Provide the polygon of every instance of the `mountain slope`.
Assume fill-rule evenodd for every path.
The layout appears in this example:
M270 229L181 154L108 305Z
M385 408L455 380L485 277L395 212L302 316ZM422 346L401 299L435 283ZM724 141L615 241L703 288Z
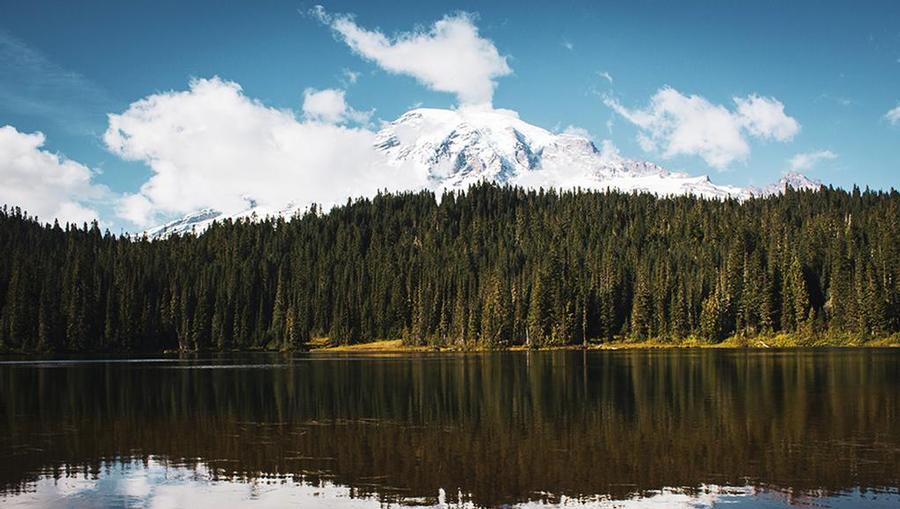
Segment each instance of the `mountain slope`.
M788 172L781 177L778 181L762 188L754 187L747 188L747 190L752 196L763 197L783 193L787 187L797 190L816 190L823 186L821 182L811 179L800 173L796 172Z
M745 196L746 192L738 187L713 185L707 177L692 177L683 173L673 173L653 163L624 159L610 146L601 151L585 136L568 132L556 134L522 121L512 112L501 110L444 110L423 108L408 112L379 131L377 147L396 163L411 162L427 174L430 187L438 191L446 189L464 189L473 183L484 180L533 187L542 187L633 190L653 192L661 195L690 193L708 197Z
M455 110L420 108L410 111L383 127L376 136L376 149L385 157L387 164L411 167L425 177L426 187L438 193L448 190L464 190L474 183L485 181L535 188L572 188L650 192L661 196L687 194L711 198L731 198L743 199L780 193L787 186L797 189L817 189L821 184L797 173L786 174L778 182L762 188L743 188L712 183L708 177L670 171L653 163L623 158L610 144L599 150L589 138L574 132L554 133L522 121L515 112L504 110L462 109ZM290 217L304 207L290 204L277 209L254 207L235 214L225 214L207 209L146 231L147 236L156 238L188 232L201 232L216 219L265 217L272 215Z

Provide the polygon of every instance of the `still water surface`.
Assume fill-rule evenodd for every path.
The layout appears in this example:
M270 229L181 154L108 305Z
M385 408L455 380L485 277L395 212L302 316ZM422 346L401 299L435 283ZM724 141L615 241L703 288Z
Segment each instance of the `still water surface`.
M900 495L900 350L842 350L796 351L577 351L385 356L287 355L268 354L140 359L0 361L0 507L282 507L288 505L336 507L432 506L441 507L543 506L636 507L786 507L899 507Z

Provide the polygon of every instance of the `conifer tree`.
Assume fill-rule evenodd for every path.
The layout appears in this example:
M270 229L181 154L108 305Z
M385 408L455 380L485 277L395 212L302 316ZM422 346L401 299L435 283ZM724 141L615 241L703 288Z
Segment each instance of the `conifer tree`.
M536 276L530 292L530 302L527 321L527 346L532 347L540 347L544 345L548 338L549 330L549 316L550 312L548 298L545 289L542 275L539 272Z
M652 296L649 284L649 278L643 266L637 273L631 311L630 332L633 337L640 339L645 339L650 337L652 329Z

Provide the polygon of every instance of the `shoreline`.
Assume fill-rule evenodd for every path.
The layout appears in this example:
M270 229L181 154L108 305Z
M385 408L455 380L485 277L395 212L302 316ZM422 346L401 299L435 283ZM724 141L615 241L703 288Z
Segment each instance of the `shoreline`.
M469 353L578 350L614 351L619 350L721 349L735 349L758 350L774 349L785 350L798 349L887 348L900 348L900 334L863 341L854 337L829 337L805 338L787 334L749 338L733 336L718 343L710 343L696 337L686 338L677 342L657 339L639 340L628 338L618 338L608 342L565 345L548 345L532 348L522 345L501 346L493 348L476 345L459 346L455 345L405 345L401 339L384 339L347 345L332 345L329 338L313 338L301 349L290 349L260 348L219 351L208 350L198 351L182 351L175 349L135 352L106 351L64 352L27 352L0 350L0 357L41 358L54 355L75 356L90 354L99 355L139 356L146 355L254 353L285 353L390 355L424 353Z
M354 353L377 354L426 353L454 352L459 353L518 351L588 350L643 350L666 349L747 349L759 350L774 349L816 349L839 348L900 348L900 336L896 335L865 341L860 341L849 338L822 338L804 339L789 335L779 335L754 338L732 337L718 343L709 343L697 338L688 338L678 342L655 340L617 339L609 342L572 345L552 345L535 348L529 348L524 345L517 345L494 348L488 348L477 346L462 348L455 346L419 346L405 345L401 339L385 339L349 345L331 345L326 338L317 338L309 342L309 353Z

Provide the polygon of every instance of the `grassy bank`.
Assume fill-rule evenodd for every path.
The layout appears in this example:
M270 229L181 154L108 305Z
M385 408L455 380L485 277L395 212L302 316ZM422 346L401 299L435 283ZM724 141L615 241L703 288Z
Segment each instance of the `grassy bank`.
M784 334L750 338L734 336L717 343L711 343L701 338L691 337L676 341L665 339L656 339L642 340L623 338L601 343L592 342L587 345L587 349L606 350L631 349L693 348L751 348L756 349L779 348L859 347L900 347L900 334L874 339L864 340L855 336L805 336ZM481 347L461 348L457 346L414 346L405 344L399 339L387 339L364 343L348 345L332 345L328 338L316 338L309 342L310 351L314 353L399 353L453 351L487 351ZM541 346L540 350L582 349L582 345ZM515 345L502 349L516 351L529 349L523 345Z
M750 338L738 336L733 336L717 343L712 343L700 338L692 337L677 341L665 339L636 340L632 339L620 339L605 343L591 345L590 348L605 349L630 349L667 348L749 348L756 349L779 348L816 348L849 347L900 347L900 335L895 335L879 338L866 340L851 336L834 336L826 337L818 336L808 337L797 335L780 334L768 336L761 336Z
M717 343L711 343L701 338L691 337L676 341L664 338L646 339L618 338L608 342L592 342L587 345L588 350L601 350L700 348L709 349L735 348L758 349L783 348L833 348L837 347L858 348L900 348L900 334L866 340L853 336L822 336L804 337L799 335L780 334L750 338L734 336ZM456 345L407 345L400 339L381 339L369 342L346 345L333 343L330 338L312 338L307 344L310 353L353 353L370 355L439 352L481 352L493 350L482 346L470 345L463 347ZM579 343L572 345L551 345L532 349L535 350L580 350L585 347ZM230 352L270 352L279 351L277 344L273 343L261 347L249 349L235 349ZM524 344L492 349L502 351L525 351L530 349ZM7 349L0 346L0 355L35 355L32 353ZM178 350L162 350L163 354L175 354L186 353ZM117 353L99 351L94 353L100 354ZM144 354L161 353L147 350ZM44 352L46 356L53 352Z
M331 345L329 338L316 338L311 340L308 344L311 352L326 352L331 353L335 352L354 353L387 353L410 352L431 352L440 350L440 349L428 346L418 346L404 345L401 339L386 340L378 340L370 342L346 345Z

